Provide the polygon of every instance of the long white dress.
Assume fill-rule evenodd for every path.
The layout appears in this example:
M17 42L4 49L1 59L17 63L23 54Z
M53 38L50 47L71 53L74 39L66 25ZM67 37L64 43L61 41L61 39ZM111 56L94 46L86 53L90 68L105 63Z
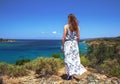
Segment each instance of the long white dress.
M82 65L80 61L79 50L77 40L76 42L77 34L75 32L71 32L68 27L67 30L68 32L67 33L66 40L64 44L64 52L65 60L64 58L67 73L70 77L71 76L75 74L78 75L80 75L87 71L83 65Z

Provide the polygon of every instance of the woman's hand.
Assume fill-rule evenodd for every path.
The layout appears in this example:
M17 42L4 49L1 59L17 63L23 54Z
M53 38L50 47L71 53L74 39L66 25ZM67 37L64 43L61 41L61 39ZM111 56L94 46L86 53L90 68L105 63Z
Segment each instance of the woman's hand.
M64 33L62 39L62 45L64 45L65 40L67 33L67 26L69 25L65 25L64 28Z
M64 52L64 45L61 45L61 51Z

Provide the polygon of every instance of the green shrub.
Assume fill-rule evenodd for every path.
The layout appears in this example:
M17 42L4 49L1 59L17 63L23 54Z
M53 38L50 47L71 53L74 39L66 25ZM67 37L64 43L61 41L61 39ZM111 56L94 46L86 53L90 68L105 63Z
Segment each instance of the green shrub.
M14 64L19 65L23 65L28 62L30 62L30 59L21 59L15 62L17 63Z
M119 77L120 79L120 66L117 60L118 59L112 59L114 60L107 61L106 64L108 67L105 67L110 71L107 71L109 76L113 77L111 76Z
M36 65L34 61L32 61L27 63L26 63L22 66L25 68L29 70L35 71L34 70L36 69L34 68Z
M91 63L90 66L94 67L98 72L101 71L105 72L103 73L109 76L115 76L120 78L120 44L119 40L120 42L120 37L116 37L118 38L111 38L95 39L87 42L90 43L89 48L89 53L87 53L86 58L87 56L88 60L90 60Z
M82 56L80 57L81 63L85 66L89 66L90 65L90 61L84 56Z
M109 74L110 76L114 76L120 78L120 65L118 66L113 66L111 70L110 68L110 73Z
M37 66L35 71L37 72L35 73L45 76L49 76L50 75L57 74L58 69L62 66L63 62L62 64L62 60L53 58L42 58L37 60L39 60L39 63L37 65L39 66Z
M30 62L31 63L26 63L24 66L25 68L33 70L37 73L35 74L39 74L41 76L49 76L54 74L58 74L57 73L58 70L61 66L62 68L64 63L63 60L54 58L37 58L37 59Z
M61 58L60 55L61 54L55 53L51 55L53 56L51 57L57 58Z
M0 63L0 75L7 75L11 77L18 77L28 75L28 71L31 70L35 71L35 73L41 76L45 76L45 77L55 74L57 74L59 68L63 67L64 65L64 64L63 60L55 58L38 58L34 60L26 63L25 64L20 66L16 65L9 64L5 63Z
M100 65L99 69L100 67L102 71L103 70L105 74L111 77L113 76L118 77L120 78L120 66L116 59L111 60L109 59L105 61L104 62L104 63Z
M13 66L8 74L9 76L14 77L19 77L23 76L28 75L28 71L23 67L19 66L14 65L16 66Z
M27 75L28 71L24 68L22 66L18 66L5 63L0 63L0 75L7 75L13 77L17 77Z
M56 58L61 58L59 59L64 60L64 54L62 53L63 54L55 53L51 55L53 56L51 57Z
M4 75L9 73L9 72L12 67L12 65L5 63L0 63L0 75Z

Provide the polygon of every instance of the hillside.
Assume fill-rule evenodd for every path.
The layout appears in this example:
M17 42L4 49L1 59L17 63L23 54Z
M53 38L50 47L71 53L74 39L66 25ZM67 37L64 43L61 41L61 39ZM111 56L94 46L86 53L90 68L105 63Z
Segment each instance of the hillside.
M120 36L116 37L106 38L101 38L89 39L85 40L84 42L90 44L98 44L102 43L107 44L120 44Z
M85 57L91 62L89 65L90 66L94 68L100 73L106 74L107 76L112 77L114 76L120 78L120 37L116 37L112 38L99 38L90 40L86 40L85 43L87 43L89 46L89 51Z

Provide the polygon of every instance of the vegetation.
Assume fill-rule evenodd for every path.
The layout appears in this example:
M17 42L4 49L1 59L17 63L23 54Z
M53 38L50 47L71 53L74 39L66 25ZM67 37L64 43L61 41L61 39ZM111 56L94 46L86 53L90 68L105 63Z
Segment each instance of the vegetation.
M115 44L119 44L120 40L120 36L119 36L115 38L111 37L113 38L99 38L88 40L84 41L87 43L92 44L97 44L102 43L107 44L108 43L110 45Z
M17 63L19 64L15 65L4 63L0 63L0 75L7 75L11 77L18 77L28 75L29 71L31 70L33 71L40 76L48 77L49 76L55 74L57 74L58 69L62 67L63 67L64 63L63 60L56 58L38 58L34 60L29 62L28 62L29 60L26 61L25 59L21 60L20 59ZM19 66L20 65L22 66Z
M24 76L28 74L28 71L24 68L20 66L13 65L5 63L0 63L0 75L7 75L11 77L17 77Z
M24 67L27 69L35 71L35 73L40 75L41 76L49 76L55 74L57 74L58 69L62 67L63 67L64 63L63 60L54 58L37 58L37 59L25 64Z
M91 63L84 55L80 57L80 59L81 63L85 66L89 66Z
M14 64L19 65L23 65L28 62L30 62L30 59L21 59L15 62L17 63Z
M52 56L52 57L57 58L61 58L59 53L54 53Z
M120 37L115 37L117 38L106 38L91 40L85 42L88 42L89 45L90 43L89 48L89 52L86 56L87 59L92 63L89 65L97 69L99 72L104 73L109 76L115 76L120 78Z

